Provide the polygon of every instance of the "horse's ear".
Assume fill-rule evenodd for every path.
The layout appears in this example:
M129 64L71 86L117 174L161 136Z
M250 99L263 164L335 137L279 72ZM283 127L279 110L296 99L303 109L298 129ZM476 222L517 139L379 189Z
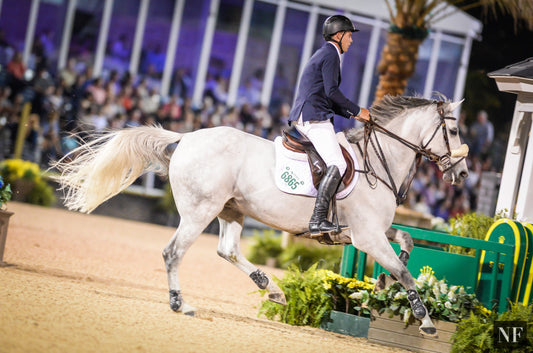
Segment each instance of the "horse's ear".
M464 97L463 99L457 102L450 102L448 108L449 108L449 112L452 112L460 106L464 100Z

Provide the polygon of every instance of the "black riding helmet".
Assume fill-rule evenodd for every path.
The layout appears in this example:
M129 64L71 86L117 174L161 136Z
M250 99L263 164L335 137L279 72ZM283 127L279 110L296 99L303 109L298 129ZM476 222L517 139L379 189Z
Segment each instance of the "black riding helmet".
M343 15L334 15L327 18L324 23L322 32L323 36L326 41L331 41L336 42L339 46L342 54L344 52L340 41L336 41L331 38L336 33L343 31L357 32L359 30L355 28L351 20L347 17Z

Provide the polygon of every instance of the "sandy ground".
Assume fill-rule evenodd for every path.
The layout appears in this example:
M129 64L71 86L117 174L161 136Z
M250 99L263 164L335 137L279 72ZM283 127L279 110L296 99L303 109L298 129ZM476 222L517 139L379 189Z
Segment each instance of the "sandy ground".
M161 252L174 232L172 228L100 216L88 215L12 202L7 210L15 212L10 222L4 258L8 266L0 268L0 353L35 352L271 352L397 352L402 350L371 344L365 339L341 335L309 327L294 327L257 316L259 305L263 299L256 291L255 284L241 272L216 254L218 237L202 234L186 255L180 269L182 291L187 302L199 309L196 318L172 312L168 305L168 288ZM278 269L261 267L265 271L282 278L283 272ZM246 242L242 241L241 248L246 250Z

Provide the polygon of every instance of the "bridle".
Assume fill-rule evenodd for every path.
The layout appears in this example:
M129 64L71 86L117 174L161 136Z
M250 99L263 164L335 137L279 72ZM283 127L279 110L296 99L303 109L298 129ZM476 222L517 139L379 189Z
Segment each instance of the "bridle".
M446 126L446 120L457 120L452 116L445 116L442 101L436 102L440 120L439 125L436 127L429 140L421 146L415 144L401 137L376 123L371 117L365 124L364 129L364 152L359 143L357 145L364 160L364 170L359 172L365 173L369 185L374 188L377 182L370 180L370 176L382 182L393 191L395 196L397 205L400 205L406 199L408 190L411 184L422 156L436 163L440 170L444 173L451 169L464 160L468 153L468 147L463 144L459 150L452 150L450 146L448 132ZM398 190L392 176L389 167L378 139L376 132L382 133L396 140L412 150L416 153L416 158L412 165L408 176ZM369 144L372 146L375 153L385 170L388 177L388 182L376 174L369 158L368 149ZM428 147L436 136L440 129L443 133L443 137L447 150L446 154L438 155L432 152ZM452 164L451 158L461 157Z

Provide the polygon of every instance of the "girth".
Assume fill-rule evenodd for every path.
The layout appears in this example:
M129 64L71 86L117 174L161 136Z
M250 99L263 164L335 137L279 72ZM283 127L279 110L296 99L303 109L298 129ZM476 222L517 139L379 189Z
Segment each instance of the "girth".
M323 176L325 175L327 167L325 162L318 153L310 140L299 132L293 125L290 129L282 131L282 143L284 147L291 151L299 153L306 153L311 171L314 185L317 190ZM354 162L350 154L343 146L339 144L344 158L347 164L347 168L342 180L342 184L346 186L350 184L354 177L355 171ZM341 190L344 187L340 187Z

